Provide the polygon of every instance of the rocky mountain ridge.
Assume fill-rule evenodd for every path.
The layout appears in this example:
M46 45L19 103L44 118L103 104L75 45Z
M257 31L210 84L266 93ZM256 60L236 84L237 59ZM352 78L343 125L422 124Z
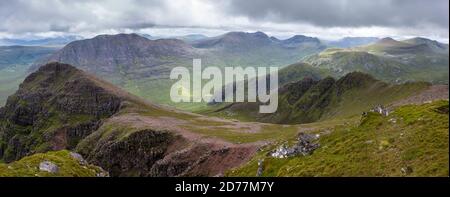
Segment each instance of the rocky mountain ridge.
M113 176L213 176L222 174L225 170L247 161L257 150L258 144L233 144L225 141L209 139L184 129L157 126L169 119L173 124L177 122L183 123L187 120L195 120L203 117L190 115L189 113L175 111L146 102L112 85L70 65L58 63L50 63L28 76L14 95L10 96L5 107L0 109L0 156L6 162L12 162L33 154L67 149L81 153L88 162L101 167L109 172ZM203 124L218 124L214 122L202 120Z

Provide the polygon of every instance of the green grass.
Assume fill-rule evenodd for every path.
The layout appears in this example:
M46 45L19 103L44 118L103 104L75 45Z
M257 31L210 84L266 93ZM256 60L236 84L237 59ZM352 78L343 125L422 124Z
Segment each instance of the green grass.
M336 105L329 111L321 117L322 120L338 118L344 118L359 114L364 111L367 111L374 106L379 105L383 105L387 106L393 102L406 98L410 96L418 93L424 90L429 87L428 83L421 82L407 83L399 85L389 85L381 82L377 82L369 86L362 88L355 89L345 92L343 96L340 98L340 102Z
M448 101L438 101L430 104L418 105L412 105L400 107L387 117L374 113L370 113L365 117L361 119L361 123L357 126L352 127L344 126L337 126L330 134L322 136L319 141L321 146L311 155L294 157L286 159L277 159L266 156L267 152L271 150L276 146L266 148L248 163L236 169L230 170L226 175L231 176L255 176L257 168L258 159L264 158L264 176L449 176L449 164ZM401 173L401 168L412 167L412 173L408 174ZM398 121L396 123L390 122L390 119Z
M5 164L0 164L0 177L45 177L49 176L62 177L91 177L96 176L97 173L101 172L101 168L91 165L81 165L78 160L71 157L69 151L64 150L62 151L57 151L44 153L40 153L25 157L17 161L11 163ZM39 170L39 164L44 161L49 161L57 165L59 169L57 173L51 173Z
M263 126L261 130L258 132L253 133L237 131L229 128L225 128L215 127L212 129L210 128L200 127L196 125L194 126L190 126L186 126L192 131L210 137L216 137L230 142L237 143L248 143L262 141L278 141L294 137L298 132L298 127L296 126L271 125L267 125Z

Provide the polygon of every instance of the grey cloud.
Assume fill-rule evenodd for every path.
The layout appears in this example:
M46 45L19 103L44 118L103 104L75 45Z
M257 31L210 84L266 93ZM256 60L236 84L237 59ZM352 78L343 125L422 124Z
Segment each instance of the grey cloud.
M2 0L0 3L0 30L11 33L34 32L57 31L61 32L85 30L96 30L116 28L139 28L152 27L155 21L145 16L149 12L164 9L166 1L152 0L151 1L135 0L122 1L118 0L100 0L96 1L80 0L76 1L62 0ZM108 12L103 16L97 12Z
M140 31L150 28L156 30L160 27L174 30L163 33L173 33L177 30L185 28L212 29L223 31L247 30L258 31L287 32L318 34L316 33L329 34L331 27L343 27L340 33L345 35L344 31L358 29L354 27L365 27L378 26L382 28L388 27L394 30L384 34L391 35L391 33L414 35L433 36L448 40L448 29L449 17L448 0L169 0L43 0L0 0L0 36L56 32L93 35L104 32ZM288 29L298 27L299 24L303 29ZM304 23L313 25L305 27ZM366 36L364 31L361 36Z
M338 26L350 27L371 26L405 26L436 25L447 28L449 23L449 0L275 0L229 0L226 7L227 12L234 15L246 16L254 20L272 20L278 22L289 22L293 23L304 22L319 26L327 27Z

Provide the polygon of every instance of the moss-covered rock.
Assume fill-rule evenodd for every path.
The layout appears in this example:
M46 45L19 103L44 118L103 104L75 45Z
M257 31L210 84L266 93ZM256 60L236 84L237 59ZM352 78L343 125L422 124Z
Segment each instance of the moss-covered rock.
M93 165L88 164L80 159L81 158L74 157L72 153L66 150L52 152L40 153L25 157L17 161L11 163L5 164L0 164L0 177L45 177L49 176L62 177L91 177L106 176L109 174L101 168ZM47 171L42 167L45 162L55 167L55 172Z

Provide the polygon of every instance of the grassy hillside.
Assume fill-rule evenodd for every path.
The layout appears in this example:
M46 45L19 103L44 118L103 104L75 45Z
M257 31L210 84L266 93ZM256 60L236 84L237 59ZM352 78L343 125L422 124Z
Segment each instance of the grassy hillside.
M291 124L306 123L322 120L345 118L357 115L377 105L388 105L393 102L410 96L423 90L430 86L428 83L417 82L394 85L390 84L374 79L369 75L357 72L353 72L346 75L338 80L329 77L318 81L310 78L306 78L297 82L287 84L280 89L279 94L279 101L277 113L269 114L262 114L258 113L260 103L234 103L212 112L211 114L229 118L233 118L248 121L256 121Z
M93 165L85 164L81 164L79 160L71 156L69 151L64 150L59 151L35 154L34 155L25 157L17 161L11 163L5 164L0 164L0 177L67 177L95 177L99 173L104 172L98 167ZM39 170L39 164L44 161L48 161L53 163L58 166L58 172L54 173Z
M264 167L263 176L449 176L449 148L448 113L449 105L448 101L437 101L429 104L403 106L396 109L389 116L385 117L379 114L370 112L365 116L361 117L360 123L354 126L338 126L329 131L317 130L311 133L322 133L319 139L320 147L310 156L300 156L284 159L278 159L267 156L268 152L277 146L268 146L247 164L228 172L227 176L256 176L258 159L264 159Z

